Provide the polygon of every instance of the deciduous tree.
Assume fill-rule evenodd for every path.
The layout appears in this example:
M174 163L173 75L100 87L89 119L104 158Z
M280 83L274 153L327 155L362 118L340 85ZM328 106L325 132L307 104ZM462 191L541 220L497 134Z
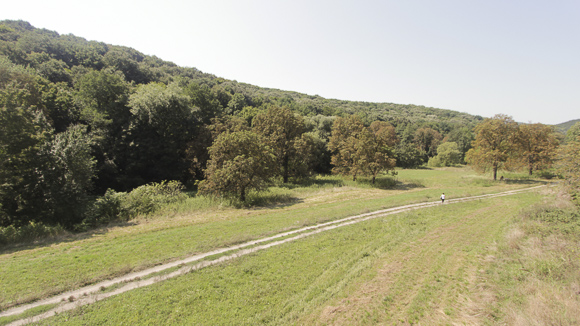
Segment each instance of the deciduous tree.
M375 182L376 176L381 172L394 169L396 161L394 157L394 147L397 142L397 138L395 130L389 123L380 121L375 121L367 128L363 128L360 137L357 151L360 158L361 170L366 174L371 175L373 185Z
M41 178L38 171L42 171L44 163L40 154L40 147L50 139L51 131L41 112L28 108L20 108L0 107L0 209L4 220L0 220L0 226L24 224L34 217L39 208L38 203L42 204L42 193L38 191Z
M127 151L130 156L124 169L127 173L133 188L148 182L160 182L164 180L179 180L186 183L191 176L187 171L186 151L188 144L193 138L197 127L194 108L190 105L190 100L175 82L167 86L159 83L151 83L146 85L140 85L130 98L129 103L132 115L131 123L126 135Z
M449 134L447 138L447 142L454 142L456 143L461 154L460 159L463 163L466 152L471 148L471 145L475 138L472 128L465 127L461 127L452 130Z
M499 114L491 118L486 119L475 128L476 136L472 149L467 152L466 161L474 167L483 171L491 169L493 174L493 179L497 181L497 172L503 165L517 150L514 146L517 134L517 124L512 118L501 114Z
M358 139L364 127L361 120L358 116L352 115L346 118L339 117L334 121L328 147L332 154L331 163L334 166L332 170L336 174L352 176L354 182L357 176L363 172L359 162L360 158L358 154Z
M453 142L447 142L440 144L437 150L438 154L434 157L429 160L429 166L450 166L455 164L459 164L461 161L461 154L462 154L459 150L457 143Z
M251 131L239 131L230 133L222 133L209 149L210 158L207 169L205 170L206 180L202 181L199 189L202 194L231 195L237 195L240 201L245 201L248 190L263 190L274 173L273 167L275 160L275 156L262 136Z
M44 169L42 169L41 185L44 204L42 208L38 208L39 212L45 210L48 221L53 224L62 224L69 227L82 221L93 185L92 180L95 175L95 166L96 162L91 152L91 137L86 132L86 126L78 125L70 127L67 131L55 135L51 141L46 143L41 150L41 154L44 158Z
M561 146L558 150L558 154L555 166L557 173L561 175L564 179L566 184L569 188L572 195L578 200L580 192L580 136L575 141L573 140Z
M265 112L261 112L253 118L253 126L254 130L264 136L268 143L275 153L277 160L277 164L284 183L287 183L290 176L290 165L291 157L297 154L296 147L296 142L300 140L305 128L303 117L297 115L287 108L274 106L269 108Z
M556 149L558 142L554 134L552 127L538 123L534 124L523 124L519 126L516 140L518 148L521 153L521 158L527 167L529 175L532 175L533 171L549 167L555 158L556 154Z
M417 129L414 135L414 142L420 150L425 152L428 157L434 157L437 153L437 148L441 141L443 137L441 135L438 131L428 127L426 127Z

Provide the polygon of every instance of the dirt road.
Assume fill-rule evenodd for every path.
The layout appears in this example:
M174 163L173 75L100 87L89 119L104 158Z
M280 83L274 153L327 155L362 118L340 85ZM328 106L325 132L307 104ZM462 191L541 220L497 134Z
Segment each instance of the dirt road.
M105 281L64 293L39 301L14 307L0 313L0 317L14 316L33 308L51 304L57 304L59 306L37 316L18 320L9 325L22 325L50 317L57 313L71 310L80 306L90 304L109 297L135 289L146 286L200 269L209 266L218 264L245 255L322 232L376 218L412 210L442 205L441 201L431 202L414 204L391 208L354 216L282 233L269 237L247 242L237 245L191 256L187 258L158 266ZM544 185L530 188L509 191L500 193L446 200L445 205L456 203L511 195L540 188ZM114 290L106 291L110 286L116 286Z

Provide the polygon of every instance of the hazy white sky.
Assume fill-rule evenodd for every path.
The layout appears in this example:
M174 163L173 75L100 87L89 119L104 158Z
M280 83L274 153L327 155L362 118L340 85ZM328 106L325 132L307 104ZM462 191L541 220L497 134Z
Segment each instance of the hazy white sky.
M141 52L222 77L260 86L294 91L336 99L422 105L453 110L490 117L498 113L510 114L516 121L554 124L580 118L580 0L485 0L477 1L455 0L341 1L211 0L199 1L177 0L138 1L18 0L2 4L0 19L22 19L37 27L117 45L129 46Z

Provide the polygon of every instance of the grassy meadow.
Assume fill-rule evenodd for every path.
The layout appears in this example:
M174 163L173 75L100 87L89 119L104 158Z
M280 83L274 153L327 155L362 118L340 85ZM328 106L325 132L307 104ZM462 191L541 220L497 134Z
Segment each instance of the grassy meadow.
M528 270L544 272L543 280L566 282L579 287L566 271L571 265L561 264L558 258L542 257L544 266L520 252L537 231L564 235L564 240L549 240L567 248L576 231L543 229L527 220L544 221L533 216L549 205L565 206L565 199L550 189L492 199L446 205L388 216L325 232L113 297L45 320L41 324L53 325L67 322L71 324L199 324L203 325L308 324L404 324L493 323L506 320L523 320L529 291L527 274L523 272L520 285L504 281L505 264L513 264L513 255L524 255L515 260L531 264ZM314 224L370 211L413 203L437 200L442 191L450 199L522 188L542 184L541 180L520 177L518 181L494 182L466 168L442 168L444 169L400 170L395 179L383 178L374 186L364 180L356 183L337 177L322 177L301 186L276 186L267 193L250 195L251 207L234 208L237 204L192 197L180 204L167 207L157 215L140 217L129 222L49 242L5 248L0 255L0 309L36 300L71 289L180 258ZM573 263L578 253L562 250ZM578 301L567 303L571 312L578 308ZM522 285L519 297L512 289ZM560 321L572 320L564 313ZM7 318L0 318L0 324L9 322Z

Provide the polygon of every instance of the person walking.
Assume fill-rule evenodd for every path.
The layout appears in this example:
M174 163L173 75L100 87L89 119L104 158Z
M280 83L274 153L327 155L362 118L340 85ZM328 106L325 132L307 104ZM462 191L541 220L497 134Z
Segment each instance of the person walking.
M442 203L444 203L445 199L445 195L443 192L442 195L440 197Z

